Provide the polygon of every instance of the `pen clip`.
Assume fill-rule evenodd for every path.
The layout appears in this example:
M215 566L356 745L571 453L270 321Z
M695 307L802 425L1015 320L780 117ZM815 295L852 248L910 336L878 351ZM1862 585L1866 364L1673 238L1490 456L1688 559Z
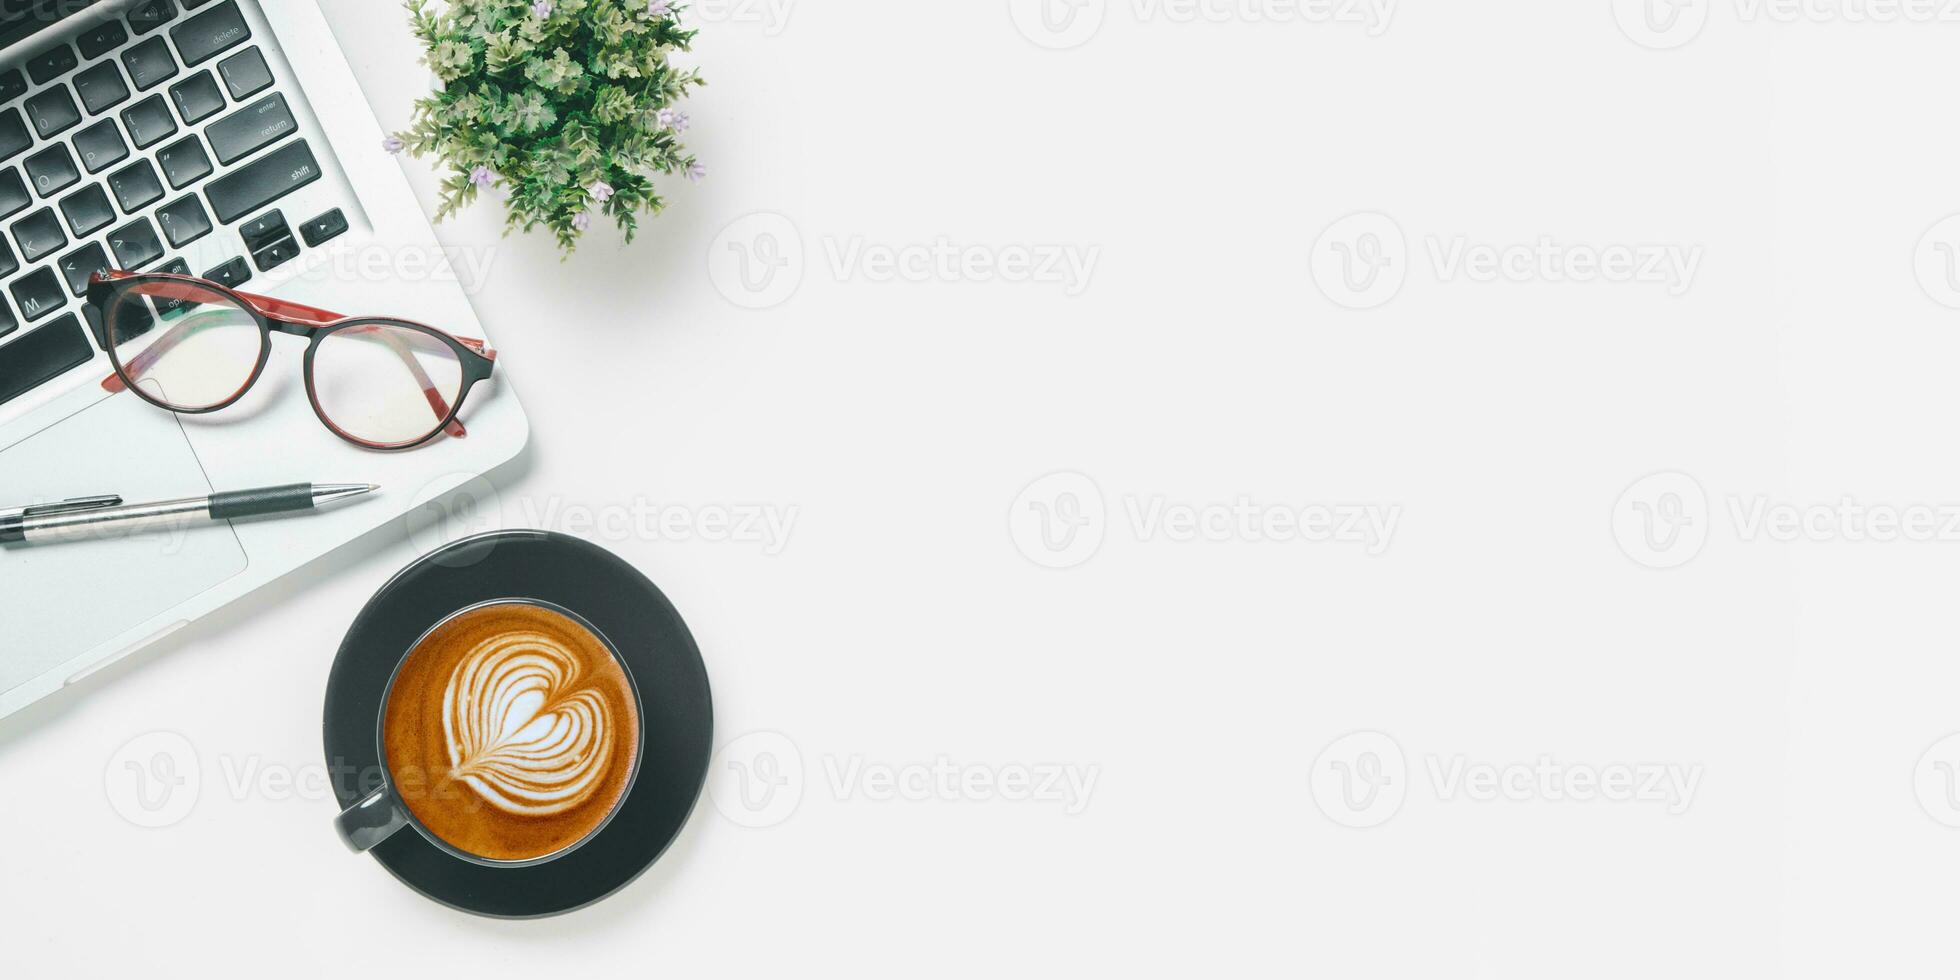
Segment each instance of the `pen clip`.
M20 508L16 513L21 517L39 516L93 510L116 506L122 504L122 498L117 495L100 495L96 496L73 498L63 501Z

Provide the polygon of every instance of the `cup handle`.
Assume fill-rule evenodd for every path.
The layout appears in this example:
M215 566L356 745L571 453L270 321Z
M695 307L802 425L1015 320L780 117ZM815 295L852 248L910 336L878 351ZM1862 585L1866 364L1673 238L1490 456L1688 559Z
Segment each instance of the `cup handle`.
M335 817L335 828L340 838L350 851L358 853L367 851L387 839L407 825L408 820L405 809L389 787L382 786Z

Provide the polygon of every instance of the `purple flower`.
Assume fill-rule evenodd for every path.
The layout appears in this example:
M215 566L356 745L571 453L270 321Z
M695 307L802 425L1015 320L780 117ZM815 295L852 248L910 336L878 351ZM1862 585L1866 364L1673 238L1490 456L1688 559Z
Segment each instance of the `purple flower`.
M649 0L647 12L650 17L657 18L662 18L670 16L672 11L668 0Z
M684 173L685 177L692 182L698 182L704 178L707 174L707 168L698 162L689 164Z
M592 214L588 211L584 211L574 216L571 223L574 230L581 233L585 232L590 226L592 222Z
M531 7L531 12L537 19L542 20L547 19L551 16L553 9L553 5L551 0L536 0Z
M495 176L491 169L483 165L479 165L471 172L470 179L473 184L480 188L487 188L493 183Z
M389 135L382 142L382 147L385 152L392 154L399 154L404 150L406 145L404 141L397 136Z
M663 127L670 129L676 133L685 132L690 124L689 114L682 110L669 107L660 109L657 115L657 122Z
M607 182L600 180L589 186L588 191L594 202L598 204L603 204L615 195L615 189Z

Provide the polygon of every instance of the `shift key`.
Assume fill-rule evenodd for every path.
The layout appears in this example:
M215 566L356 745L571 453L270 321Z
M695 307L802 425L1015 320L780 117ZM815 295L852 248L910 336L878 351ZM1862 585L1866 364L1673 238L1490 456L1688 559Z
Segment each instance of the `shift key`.
M298 128L283 95L275 93L246 106L210 124L205 133L220 163L230 164L294 132Z
M320 178L321 170L305 140L299 139L291 142L250 164L207 184L206 192L218 221L227 224L274 201L283 196Z

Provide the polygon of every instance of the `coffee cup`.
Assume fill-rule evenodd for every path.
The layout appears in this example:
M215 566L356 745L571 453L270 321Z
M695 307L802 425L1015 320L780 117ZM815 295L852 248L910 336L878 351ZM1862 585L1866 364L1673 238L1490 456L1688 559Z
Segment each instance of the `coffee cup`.
M526 867L562 858L598 835L625 801L639 772L643 705L632 674L616 647L593 625L562 605L529 598L491 600L457 610L429 628L397 661L373 726L381 784L336 816L336 831L350 850L363 853L407 828L456 858L491 867Z

